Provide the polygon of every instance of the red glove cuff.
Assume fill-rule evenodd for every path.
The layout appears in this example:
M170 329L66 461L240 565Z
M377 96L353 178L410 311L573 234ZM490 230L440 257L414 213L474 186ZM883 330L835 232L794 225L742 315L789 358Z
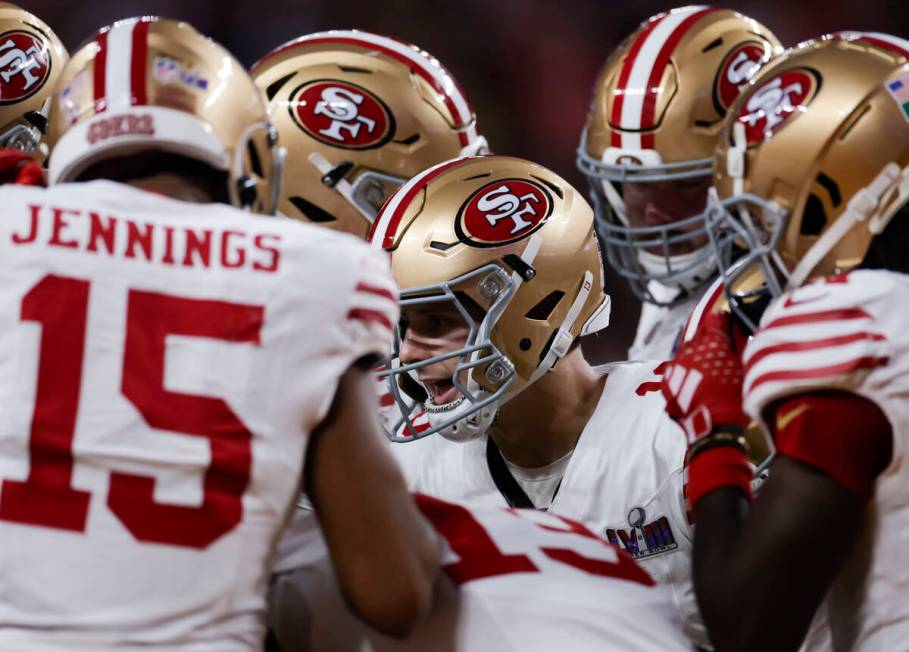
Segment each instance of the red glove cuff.
M693 512L699 500L709 493L722 488L739 488L750 502L752 500L751 483L753 471L745 453L733 446L721 446L704 451L693 458L688 467L688 498L690 507Z

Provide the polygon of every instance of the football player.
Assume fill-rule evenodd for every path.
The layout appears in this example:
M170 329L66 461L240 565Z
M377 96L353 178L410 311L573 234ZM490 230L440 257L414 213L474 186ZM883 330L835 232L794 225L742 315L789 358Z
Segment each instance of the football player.
M669 411L682 425L688 438L688 494L697 522L693 564L699 603L717 650L797 650L816 611L826 615L834 650L887 650L904 648L909 627L905 536L909 497L903 458L907 424L906 347L909 265L905 254L909 239L909 70L904 51L881 39L840 35L806 43L770 65L739 99L716 154L714 180L717 193L710 210L711 232L736 320L714 312L681 347L662 383ZM741 429L751 418L759 421L776 446L776 461L760 495L752 502ZM758 295L731 292L747 268L760 268L771 301L748 344L738 323L753 324ZM747 251L735 267L726 255L731 240Z
M0 2L0 96L3 100L0 106L0 183L43 184L43 174L36 160L41 161L46 157L46 147L42 142L46 127L51 94L68 59L68 53L54 32L40 19L16 5Z
M759 22L731 10L702 6L689 6L661 13L647 20L610 55L596 80L592 103L578 151L578 165L590 182L590 195L596 211L597 226L609 262L644 303L629 358L662 360L670 358L682 325L707 284L716 277L716 266L706 233L704 212L710 183L712 156L723 120L736 96L760 68L783 50L775 36Z
M430 650L520 652L569 649L573 652L598 652L604 650L691 650L669 596L630 557L576 521L531 509L475 508L417 494L417 506L447 544L442 564L445 572L435 586L433 607L427 620L405 641L394 641L356 622L341 598L320 536L313 546L304 574L281 577L270 590L278 603L295 608L274 615L282 649L339 652L364 650L425 652Z
M437 537L418 514L381 436L372 405L374 360L385 355L398 313L396 291L385 257L353 238L291 220L253 216L276 210L281 158L275 135L252 79L229 53L185 23L145 16L118 22L94 35L63 69L50 115L49 188L0 187L5 214L0 229L0 369L3 422L0 426L0 624L0 648L7 650L256 650L262 645L266 582L275 544L303 482L313 499L342 591L358 615L388 634L406 634L428 607L438 563Z
M683 448L678 427L663 414L656 363L622 363L595 370L584 360L577 337L603 329L608 323L610 303L602 285L602 264L593 224L593 212L580 193L548 169L520 159L494 156L459 158L431 168L399 188L381 211L371 235L373 246L391 252L393 273L402 289L403 316L396 364L391 370L389 389L396 399L420 398L429 417L432 448L423 458L414 486L416 491L477 505L544 509L577 520L632 554L657 580L667 584L692 636L698 637L697 611L689 579L688 530L682 487Z
M475 114L455 78L431 55L415 46L388 37L357 30L336 30L306 35L276 48L251 67L252 76L265 97L271 118L289 155L280 205L282 214L353 234L365 239L378 211L390 194L408 179L434 164L462 155L486 151L486 140L478 135Z
M487 141L477 133L476 118L467 98L454 77L433 56L417 47L392 38L358 30L336 30L303 36L274 49L252 67L253 78L264 94L271 118L288 153L280 209L285 215L349 233L365 239L380 207L394 190L412 176L435 164L458 156L487 152ZM398 420L397 406L381 384L379 393L380 415L390 425ZM414 405L412 426L418 431L428 428L426 419ZM403 469L413 468L409 460L421 446L396 451L408 458Z

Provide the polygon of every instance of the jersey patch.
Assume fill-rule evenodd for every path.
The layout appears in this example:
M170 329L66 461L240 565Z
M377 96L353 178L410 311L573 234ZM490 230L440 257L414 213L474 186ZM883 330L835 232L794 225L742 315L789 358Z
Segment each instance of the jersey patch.
M661 516L648 522L646 510L642 507L633 507L628 514L627 520L628 530L623 527L605 528L604 535L609 542L619 547L635 559L639 560L675 550L679 547L667 516Z

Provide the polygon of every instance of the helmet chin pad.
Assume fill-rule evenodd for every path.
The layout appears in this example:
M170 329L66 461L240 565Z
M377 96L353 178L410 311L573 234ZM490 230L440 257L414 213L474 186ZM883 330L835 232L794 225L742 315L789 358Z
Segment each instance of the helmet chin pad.
M709 242L702 247L686 254L667 256L656 254L643 250L637 252L638 260L646 273L651 277L664 280L659 281L664 285L688 292L696 289L712 278L716 269L716 263Z
M428 399L424 404L424 409L430 423L433 427L442 426L437 432L447 440L455 442L464 442L475 439L485 433L494 421L499 409L499 401L494 401L478 409L463 397L460 397L442 406L433 403ZM477 394L485 394L484 391Z

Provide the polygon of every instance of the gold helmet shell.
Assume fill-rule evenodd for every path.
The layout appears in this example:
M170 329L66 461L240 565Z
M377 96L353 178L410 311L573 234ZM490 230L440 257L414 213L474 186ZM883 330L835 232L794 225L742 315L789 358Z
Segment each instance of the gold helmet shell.
M715 247L729 284L751 263L759 264L773 296L814 279L848 271L863 261L871 242L909 198L909 66L903 53L859 39L827 37L796 47L765 69L736 103L717 150L714 177L715 192L708 211ZM733 244L746 247L746 258L734 267L728 264L728 250Z
M704 284L714 276L715 266L708 246L699 245L690 255L670 254L670 248L706 242L703 213L676 222L657 226L631 226L619 184L626 182L651 182L710 177L713 153L725 115L738 94L763 65L783 51L778 40L764 25L735 11L705 6L687 6L661 13L648 19L610 55L594 84L593 97L578 151L578 167L588 177L600 232L609 262L629 283L639 298L656 304L663 303L646 287L652 281L690 291Z
M433 419L433 410L426 406L433 428L421 434L463 428L475 434L486 428L498 406L548 371L567 353L575 337L600 330L609 322L609 297L604 294L601 257L593 226L593 213L582 194L555 173L528 161L500 155L458 158L432 167L410 180L393 195L379 213L369 237L373 245L390 252L393 272L401 290L401 306L450 300L472 326L465 348L444 358L460 357L452 380L466 399L465 407L449 418ZM437 361L432 359L398 368L402 374ZM390 382L393 396L397 388Z
M90 166L102 160L148 150L166 151L196 159L228 174L231 203L263 213L275 212L281 177L282 153L258 92L246 70L230 53L186 23L152 16L119 21L101 30L73 55L58 85L49 123L50 146L49 183L57 183L76 179Z
M465 95L449 72L433 56L407 43L361 30L322 32L304 36L275 49L252 67L252 75L265 96L271 117L289 154L280 211L288 216L311 221L365 238L379 208L396 187L426 168L459 155L483 151L487 143L477 134L475 117Z
M68 59L68 53L59 39L44 22L29 12L11 3L0 2L0 147L19 149L30 153L36 151L45 131L50 98Z

